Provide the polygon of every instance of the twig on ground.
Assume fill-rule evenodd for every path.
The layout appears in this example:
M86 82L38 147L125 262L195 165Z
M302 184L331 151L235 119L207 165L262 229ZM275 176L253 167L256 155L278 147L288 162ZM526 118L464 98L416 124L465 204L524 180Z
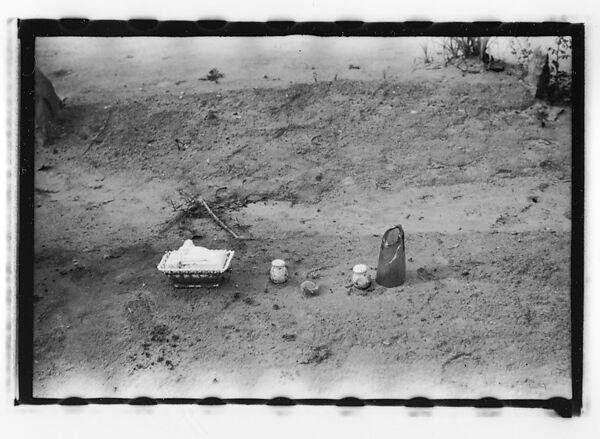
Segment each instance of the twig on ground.
M112 109L108 114L104 123L97 132L95 136L93 137L85 151L82 154L82 155L87 153L92 146L96 141L100 135L104 132L108 124L110 118L112 114Z
M232 157L240 152L248 146L248 144L244 144L244 145L238 147L230 153L228 155L226 158L228 158L228 159Z
M199 202L200 201L207 211L213 218L217 223L219 225L225 230L231 234L234 238L238 239L241 237L237 234L226 225L214 214L205 201L201 198L199 198Z
M439 292L439 290L436 290L434 293L430 294L426 301L426 303L425 301L417 312L417 314L420 314L426 305L431 305L431 302Z
M445 167L456 167L461 168L471 164L481 159L482 157L483 156L479 156L471 160L461 163L454 164L448 163L446 163L442 161L430 160L432 164L439 165L441 165Z
M290 130L291 125L287 125L289 126L286 126L276 129L274 135L273 134L273 139L277 139L283 135L289 128Z
M469 352L460 352L454 355L448 359L442 364L442 368L445 370L446 367L452 362L460 358L465 357L472 357L473 351Z

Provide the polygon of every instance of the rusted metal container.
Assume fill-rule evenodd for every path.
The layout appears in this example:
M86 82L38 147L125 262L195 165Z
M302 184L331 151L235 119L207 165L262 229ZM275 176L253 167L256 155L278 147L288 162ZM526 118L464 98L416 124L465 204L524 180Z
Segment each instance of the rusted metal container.
M385 232L382 238L376 277L377 284L387 287L394 287L402 285L405 281L406 275L404 232L401 225L396 225Z

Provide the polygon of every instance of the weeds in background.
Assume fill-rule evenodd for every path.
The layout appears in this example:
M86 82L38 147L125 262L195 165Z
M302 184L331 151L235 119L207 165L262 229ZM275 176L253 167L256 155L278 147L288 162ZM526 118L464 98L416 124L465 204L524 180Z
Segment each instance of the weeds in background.
M489 44L489 39L485 37L448 37L442 39L442 51L446 64L446 65L456 59L478 58L483 56L486 52Z
M549 56L550 78L550 86L553 90L555 95L560 98L570 98L571 94L572 77L570 69L567 71L561 66L561 62L571 59L572 54L571 37L562 36L555 39L555 46L551 46L548 52Z
M571 59L572 53L572 45L570 37L563 36L555 38L554 45L550 46L547 51L549 73L548 86L550 94L553 100L569 100L571 95L571 88L572 80L570 67L566 68L564 64L565 61ZM531 62L535 52L531 46L531 42L528 38L524 39L520 38L513 38L510 44L510 50L522 72L524 78L528 74L531 67Z
M421 43L420 46L422 50L423 54L423 60L424 64L430 64L433 60L432 54L429 48L429 44L427 43Z
M223 78L225 75L215 68L212 68L205 77L200 78L200 80L211 81L217 83L218 83L219 79Z
M529 39L524 40L524 41L520 38L513 38L510 43L510 48L511 54L515 57L517 64L523 68L525 73L530 59L533 53Z

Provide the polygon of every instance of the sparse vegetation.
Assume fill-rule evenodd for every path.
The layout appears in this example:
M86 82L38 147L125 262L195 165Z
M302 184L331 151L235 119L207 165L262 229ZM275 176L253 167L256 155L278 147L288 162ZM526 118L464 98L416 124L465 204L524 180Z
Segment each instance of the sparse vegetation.
M572 77L570 69L567 71L561 63L571 58L572 54L571 41L570 37L561 36L555 38L555 45L549 48L550 85L550 86L556 99L570 99L571 93Z
M428 43L421 43L420 46L423 53L423 63L426 64L430 64L433 60L432 54L430 50L429 45Z
M486 52L489 41L487 38L479 37L450 37L442 39L442 51L446 64L451 62L456 59L464 59L481 57L484 52Z
M219 79L223 78L225 75L217 69L213 67L204 78L200 78L201 80L210 81L217 83L218 83Z
M554 45L550 46L547 51L549 72L548 87L549 90L548 95L552 100L569 100L571 95L571 86L572 82L571 69L565 67L565 61L570 59L572 55L571 50L571 37L555 37ZM511 40L511 52L523 73L523 77L527 74L530 68L530 62L535 52L532 47L529 39L515 38Z
M519 38L513 38L510 43L510 50L512 54L516 59L517 64L522 67L525 72L528 63L533 53L530 43L529 39L524 40Z

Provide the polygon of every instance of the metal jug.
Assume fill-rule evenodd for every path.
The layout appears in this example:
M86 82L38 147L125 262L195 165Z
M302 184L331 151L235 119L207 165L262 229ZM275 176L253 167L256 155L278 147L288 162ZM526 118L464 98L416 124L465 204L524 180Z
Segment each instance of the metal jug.
M394 287L402 285L405 281L406 271L404 233L401 224L387 230L384 234L382 238L376 277L377 284L387 287Z

